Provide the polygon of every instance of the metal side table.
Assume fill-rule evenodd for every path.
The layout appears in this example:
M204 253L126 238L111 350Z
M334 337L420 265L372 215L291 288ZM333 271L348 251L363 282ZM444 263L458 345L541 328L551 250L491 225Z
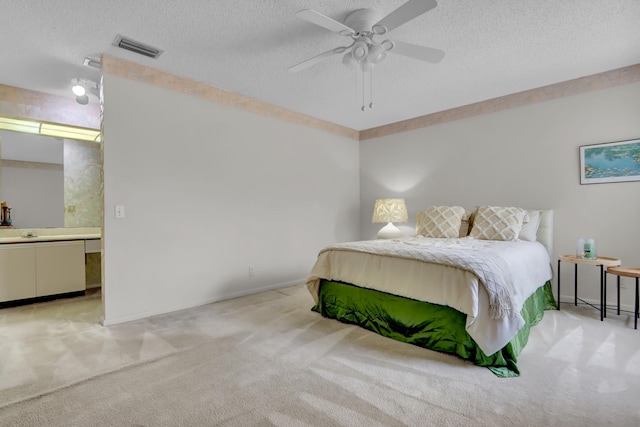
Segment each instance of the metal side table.
M599 256L593 259L585 258L579 258L575 255L560 255L558 258L558 266L557 270L558 276L558 281L557 285L558 289L558 296L557 307L560 311L560 288L561 284L560 271L561 262L574 263L574 303L577 307L578 300L595 308L600 310L601 318L601 322L606 316L606 310L605 306L606 296L606 277L604 267L615 267L621 265L621 260L617 258L603 257ZM578 264L583 264L596 266L600 266L600 306L598 307L582 299L578 298Z
M629 267L615 266L613 267L608 267L606 273L612 274L617 276L617 314L620 315L620 277L623 276L633 278L635 278L635 290L634 313L634 329L637 329L637 325L639 314L639 307L640 303L639 290L640 268L634 267Z

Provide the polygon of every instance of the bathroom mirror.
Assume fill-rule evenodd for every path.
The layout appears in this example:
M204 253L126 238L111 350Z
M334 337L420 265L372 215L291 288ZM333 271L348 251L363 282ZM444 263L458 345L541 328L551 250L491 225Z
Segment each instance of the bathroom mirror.
M83 227L100 227L102 207L100 179L101 156L99 143L4 130L0 130L0 200L6 201L10 208L14 228Z

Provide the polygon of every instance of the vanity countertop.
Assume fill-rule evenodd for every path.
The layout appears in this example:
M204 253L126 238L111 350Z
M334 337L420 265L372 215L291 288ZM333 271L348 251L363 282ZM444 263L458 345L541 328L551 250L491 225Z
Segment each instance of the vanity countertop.
M62 228L50 229L35 229L23 230L19 229L7 230L1 230L0 235L0 244L27 243L57 241L84 240L101 239L100 227L88 227L86 228L72 228L66 229ZM29 234L33 235L30 237L24 237Z
M37 242L58 241L81 240L101 239L100 234L77 234L73 235L69 235L51 235L47 236L27 237L0 237L0 244L15 243L30 243Z

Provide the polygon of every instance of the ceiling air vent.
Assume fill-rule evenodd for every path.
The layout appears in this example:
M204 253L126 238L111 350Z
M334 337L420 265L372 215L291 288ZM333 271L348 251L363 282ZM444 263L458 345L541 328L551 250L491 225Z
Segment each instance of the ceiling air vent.
M112 45L138 54L139 54L155 59L157 59L163 51L161 50L146 44L138 42L120 35L118 35L114 41Z

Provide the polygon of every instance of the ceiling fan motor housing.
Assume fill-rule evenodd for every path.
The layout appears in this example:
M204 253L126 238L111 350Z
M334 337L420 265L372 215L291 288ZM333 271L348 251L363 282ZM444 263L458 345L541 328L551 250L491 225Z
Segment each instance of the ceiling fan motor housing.
M372 9L365 8L361 9L358 9L348 14L345 19L344 24L356 32L355 37L365 36L370 37L373 35L372 28L380 19L376 11Z

